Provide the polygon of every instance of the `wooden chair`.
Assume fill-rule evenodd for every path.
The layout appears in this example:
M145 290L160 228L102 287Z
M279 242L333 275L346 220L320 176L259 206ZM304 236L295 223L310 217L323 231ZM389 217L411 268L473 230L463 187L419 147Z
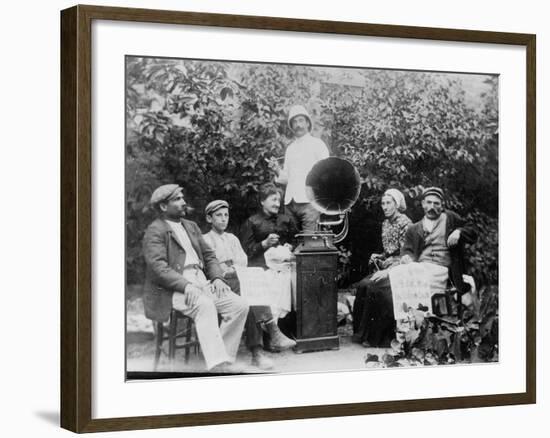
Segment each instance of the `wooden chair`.
M176 350L181 349L185 349L184 358L186 364L189 360L191 349L197 354L199 350L199 342L197 337L193 320L189 317L174 309L172 309L169 320L168 327L164 327L164 323L160 322L155 323L156 330L155 342L154 371L158 370L157 369L164 341L168 341L168 357L171 371L173 369ZM183 342L178 343L178 339L183 339Z
M433 314L439 317L454 317L461 321L464 311L463 296L471 292L475 292L475 283L472 277L469 277L471 279L471 283L465 280L467 276L463 276L465 277L464 281L465 289L463 292L459 292L450 282L444 293L437 293L432 296L432 310Z

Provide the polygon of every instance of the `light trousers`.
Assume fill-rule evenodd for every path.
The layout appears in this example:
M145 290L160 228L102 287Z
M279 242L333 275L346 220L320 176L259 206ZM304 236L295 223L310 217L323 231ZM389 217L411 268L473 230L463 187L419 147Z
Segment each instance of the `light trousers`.
M192 318L195 324L197 335L206 364L208 370L223 362L234 362L237 354L249 308L244 299L232 292L226 293L219 298L212 294L205 294L200 296L194 306L187 306L185 295L174 291L172 301L173 308ZM221 322L218 326L218 313L221 318Z

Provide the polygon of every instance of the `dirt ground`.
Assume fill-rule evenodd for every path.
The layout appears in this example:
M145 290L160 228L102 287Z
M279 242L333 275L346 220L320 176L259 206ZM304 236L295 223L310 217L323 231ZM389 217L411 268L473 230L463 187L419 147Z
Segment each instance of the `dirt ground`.
M267 372L274 373L291 373L340 370L365 369L365 360L367 353L382 355L387 350L375 348L367 348L351 342L351 322L348 317L345 323L338 328L340 346L338 350L331 350L315 352L296 353L292 350L278 353L264 352L274 363L274 368ZM127 372L148 372L153 371L154 348L154 337L153 326L150 320L146 319L143 314L143 306L140 298L134 297L128 300L127 309ZM157 371L165 371L191 373L205 371L204 361L200 355L192 353L189 362L185 363L182 350L178 350L173 370L169 366L166 354L162 354ZM258 373L263 372L251 365L251 355L242 342L236 359L244 368L245 373Z

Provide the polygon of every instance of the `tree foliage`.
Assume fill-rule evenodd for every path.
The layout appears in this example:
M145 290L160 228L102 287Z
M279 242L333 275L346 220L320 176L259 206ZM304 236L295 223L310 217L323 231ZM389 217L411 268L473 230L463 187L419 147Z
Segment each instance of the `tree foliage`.
M345 242L347 278L352 282L362 275L370 253L379 249L381 212L378 206L381 193L387 188L396 187L406 194L411 219L416 220L422 215L418 199L422 186L435 185L443 187L448 195L448 206L475 221L480 230L480 240L468 249L475 279L485 284L496 283L498 260L498 146L497 79L486 76L487 84L471 105L457 75L379 70L349 70L350 74L361 79L362 87L322 86L333 82L330 69L301 66L127 57L126 94L127 128L126 156L127 232L127 276L129 283L142 281L141 237L152 217L146 203L156 185L174 182L184 186L188 203L195 208L192 218L204 226L202 210L211 199L225 199L232 205L230 226L234 231L257 206L256 196L259 185L274 178L267 161L273 157L282 157L291 138L286 119L288 106L299 103L308 107L314 119L314 135L324 138L332 154L350 160L359 171L363 182L360 199L352 210L349 235Z
M400 189L406 196L409 207L407 214L416 222L422 215L419 198L423 187L434 185L444 188L447 196L447 207L473 219L480 232L480 241L470 249L469 258L476 268L476 276L487 283L496 281L497 258L498 170L498 147L497 118L495 100L496 82L492 79L490 91L479 100L484 103L483 108L474 108L466 104L464 92L458 80L428 73L368 70L363 72L368 85L360 96L352 95L345 98L338 92L333 92L323 104L323 117L332 146L336 153L350 160L359 171L363 182L361 199L354 209L349 240L354 254L369 241L371 248L379 242L381 213L377 206L382 192L391 187ZM368 252L361 251L362 259L357 264L366 267Z

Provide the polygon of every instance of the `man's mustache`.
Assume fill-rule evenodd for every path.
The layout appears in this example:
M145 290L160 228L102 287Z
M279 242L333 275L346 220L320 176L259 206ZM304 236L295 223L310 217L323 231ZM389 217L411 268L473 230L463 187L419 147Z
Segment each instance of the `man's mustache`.
M186 204L182 208L185 214L193 214L195 210L196 209ZM145 213L149 211L152 211L152 207L148 204L142 208L142 213Z

